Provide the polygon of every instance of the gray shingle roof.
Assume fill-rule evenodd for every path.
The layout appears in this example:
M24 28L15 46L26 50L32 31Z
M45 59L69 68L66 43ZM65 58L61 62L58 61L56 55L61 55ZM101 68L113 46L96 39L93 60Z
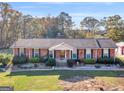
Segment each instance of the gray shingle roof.
M112 39L104 38L98 38L100 39L96 39L97 43L99 44L100 48L117 48L116 44L115 43Z
M111 48L109 47L115 48L116 46L114 42L112 40L108 39L108 41L106 40L101 40L97 39L99 40L93 39L20 39L12 45L11 48L49 48L60 44L64 42L64 43L76 48L80 49L81 48L93 48L106 47Z

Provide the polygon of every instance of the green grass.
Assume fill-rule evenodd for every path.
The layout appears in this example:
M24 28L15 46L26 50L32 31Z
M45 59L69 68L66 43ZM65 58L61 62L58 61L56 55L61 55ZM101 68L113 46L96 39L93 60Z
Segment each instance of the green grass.
M14 90L35 90L33 91L38 90L63 90L63 87L59 85L59 80L66 80L64 79L69 78L77 75L80 76L84 76L88 75L89 76L93 76L95 78L100 78L110 81L111 79L114 80L118 74L123 74L124 72L124 71L79 71L81 70L77 71L63 71L57 70L59 71L32 71L15 72L10 74L10 75L4 72L0 72L0 86L10 86L8 85L14 86ZM112 82L114 82L113 80ZM116 83L116 80L115 81Z

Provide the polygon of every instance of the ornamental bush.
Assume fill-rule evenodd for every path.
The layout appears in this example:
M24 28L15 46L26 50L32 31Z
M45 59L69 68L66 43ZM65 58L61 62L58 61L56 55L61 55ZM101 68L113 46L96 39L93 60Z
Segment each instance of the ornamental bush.
M7 54L3 53L1 54L0 55L0 62L1 62L3 66L5 66L10 62L12 62L13 56L12 54Z
M29 59L29 62L34 63L39 63L40 62L40 58L38 57L33 57Z
M95 59L83 59L84 63L87 64L95 64Z
M28 62L28 58L24 56L14 56L13 61L12 59L13 64L23 64Z
M56 60L55 59L50 57L49 59L48 57L48 59L45 63L46 66L56 66Z
M97 63L106 64L113 64L114 62L114 58L99 58L97 61Z
M73 60L72 59L68 59L67 62L67 66L69 67L73 67Z
M115 60L116 64L117 63L122 67L124 67L124 56L117 56Z

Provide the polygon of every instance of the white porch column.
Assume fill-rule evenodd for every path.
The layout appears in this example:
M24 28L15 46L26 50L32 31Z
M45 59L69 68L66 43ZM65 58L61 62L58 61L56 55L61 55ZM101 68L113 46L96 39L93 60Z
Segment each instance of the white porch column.
M54 51L53 49L52 53L53 59L54 57Z
M31 58L31 52L29 47L28 51L29 49L29 58Z
M65 60L66 58L66 49L65 51Z
M69 50L69 57L71 60L71 50Z

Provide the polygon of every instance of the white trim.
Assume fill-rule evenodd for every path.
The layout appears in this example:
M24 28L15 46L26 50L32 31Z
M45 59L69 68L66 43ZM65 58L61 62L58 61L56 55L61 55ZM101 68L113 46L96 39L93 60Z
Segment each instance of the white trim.
M39 49L38 48L34 48L34 53L34 57L36 57L36 53L35 55L36 51L35 50L38 50L38 57L39 55Z
M22 51L25 56L24 52L24 48L20 48L19 49L19 56L23 56L21 55ZM23 51L21 50L23 49Z
M91 48L87 49L86 50L86 58L87 60L87 56L89 53L91 59Z

